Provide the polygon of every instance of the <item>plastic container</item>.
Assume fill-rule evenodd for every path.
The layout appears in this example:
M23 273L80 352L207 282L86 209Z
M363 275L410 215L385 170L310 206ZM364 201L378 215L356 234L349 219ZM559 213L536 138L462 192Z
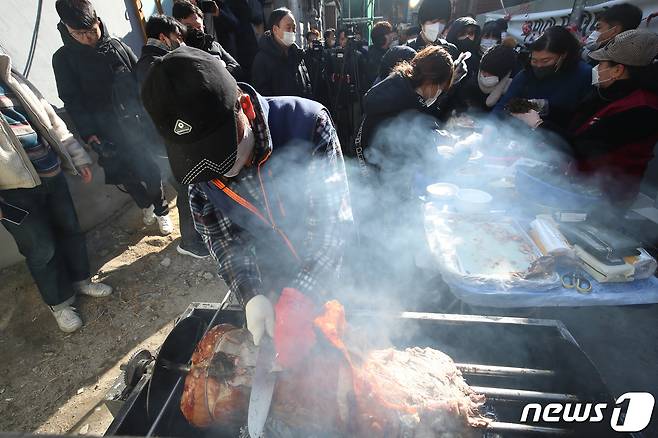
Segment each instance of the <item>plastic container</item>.
M481 213L490 211L491 207L492 197L489 193L480 190L472 189L459 189L455 197L455 207L459 212L468 213Z
M591 193L582 193L578 192L579 186L575 185L571 188L566 182L564 186L559 186L548 181L543 180L528 171L534 167L516 165L516 189L520 196L533 203L561 210L589 211L602 201L602 197Z

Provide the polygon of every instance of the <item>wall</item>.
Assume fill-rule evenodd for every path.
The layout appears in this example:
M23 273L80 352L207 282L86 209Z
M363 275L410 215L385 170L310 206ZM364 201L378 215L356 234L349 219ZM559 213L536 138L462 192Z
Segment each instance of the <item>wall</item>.
M16 69L23 72L28 56L34 30L39 0L0 0L0 47L11 56ZM59 20L54 6L55 0L43 0L40 23L37 42L29 78L58 109L62 104L58 97L51 62L52 55L61 45L61 39L56 27ZM102 170L95 166L94 170L94 181L89 185L84 185L76 178L69 178L70 186L83 229L88 229L100 223L128 202L130 198L114 187L102 184L103 179ZM139 24L135 11L133 0L92 0L99 15L107 25L111 34L121 38L139 55L143 41ZM0 268L22 260L11 237L4 228L0 226Z

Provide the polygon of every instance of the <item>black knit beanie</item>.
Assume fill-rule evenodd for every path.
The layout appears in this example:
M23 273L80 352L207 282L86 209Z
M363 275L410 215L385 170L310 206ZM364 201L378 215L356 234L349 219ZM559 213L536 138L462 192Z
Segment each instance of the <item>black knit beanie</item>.
M516 62L516 53L512 48L502 45L496 45L487 50L481 59L480 70L495 75L501 79L506 75L510 73L514 67Z

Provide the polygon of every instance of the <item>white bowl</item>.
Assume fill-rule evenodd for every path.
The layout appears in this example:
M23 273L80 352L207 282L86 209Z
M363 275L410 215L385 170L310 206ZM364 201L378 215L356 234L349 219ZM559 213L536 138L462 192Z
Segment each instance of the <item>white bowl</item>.
M459 187L453 184L440 182L427 186L426 191L430 195L432 199L445 201L453 198L459 190Z
M488 193L480 190L472 189L459 189L455 197L455 206L458 211L465 213L479 213L489 211L493 197Z

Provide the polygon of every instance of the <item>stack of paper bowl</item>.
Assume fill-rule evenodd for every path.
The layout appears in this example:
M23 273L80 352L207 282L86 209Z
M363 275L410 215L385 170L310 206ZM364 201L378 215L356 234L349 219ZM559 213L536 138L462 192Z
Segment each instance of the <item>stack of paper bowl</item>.
M437 201L449 201L453 199L456 195L459 190L459 187L450 183L440 182L427 186L426 190L431 199Z

